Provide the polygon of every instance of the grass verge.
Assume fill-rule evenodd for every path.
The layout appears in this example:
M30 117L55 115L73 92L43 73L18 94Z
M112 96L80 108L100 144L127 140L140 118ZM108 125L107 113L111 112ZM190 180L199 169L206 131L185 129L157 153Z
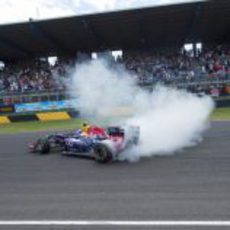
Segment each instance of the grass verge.
M83 119L70 119L72 120L54 121L35 121L21 122L5 124L0 125L0 134L7 133L11 133L28 132L45 131L60 130L75 129L79 127L84 121Z
M211 116L211 120L216 121L214 120L219 121L230 121L230 108L217 108L219 109L215 109Z
M23 122L4 124L0 125L0 134L13 133L26 132L47 131L77 129L86 120L78 118L76 119L67 120L61 121L46 121L40 122L42 121ZM221 121L230 120L230 108L222 108L220 109L216 109L211 116L211 120L216 121L214 120ZM104 122L100 120L100 124ZM95 123L99 123L96 120Z

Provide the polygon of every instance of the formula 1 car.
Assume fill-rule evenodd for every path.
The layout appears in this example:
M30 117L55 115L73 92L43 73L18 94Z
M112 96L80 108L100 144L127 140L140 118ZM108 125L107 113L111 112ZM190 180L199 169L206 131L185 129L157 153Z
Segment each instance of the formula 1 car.
M53 134L49 134L39 138L39 139L32 143L29 143L28 148L29 148L29 152L34 153L46 154L50 153L51 150L57 151L61 151L64 150L65 146L65 139L69 137L74 137L74 134L70 133L57 133Z
M53 149L61 151L63 155L72 155L88 157L94 158L98 162L105 163L117 160L120 154L132 146L138 144L139 139L140 131L139 127L134 126L124 127L124 128L116 126L104 129L100 127L93 126L86 136L79 131L73 133L59 134L52 134L38 139L36 142L29 145L30 152L38 152L42 154L47 154Z

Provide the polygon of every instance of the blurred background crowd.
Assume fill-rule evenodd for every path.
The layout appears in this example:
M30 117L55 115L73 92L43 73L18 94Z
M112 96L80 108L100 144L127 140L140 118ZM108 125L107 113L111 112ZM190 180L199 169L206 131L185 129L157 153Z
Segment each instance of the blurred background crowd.
M227 81L230 80L230 49L219 46L212 49L206 49L199 51L195 55L191 51L175 52L162 52L156 53L140 51L125 52L125 55L111 59L112 66L121 66L137 78L139 85L151 85L155 83L170 84L185 88L194 92L210 94L217 97L221 94L230 94L230 86ZM60 91L64 92L72 69L75 65L75 61L69 59L62 61L59 60L52 65L47 61L36 61L22 62L14 64L2 66L0 73L0 95L7 95L36 92L55 92Z

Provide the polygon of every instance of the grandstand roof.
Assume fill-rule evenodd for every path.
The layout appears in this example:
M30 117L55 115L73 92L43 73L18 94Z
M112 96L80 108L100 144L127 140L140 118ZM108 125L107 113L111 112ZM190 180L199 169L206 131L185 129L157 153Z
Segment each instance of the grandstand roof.
M230 0L212 0L163 6L149 7L129 10L74 16L63 18L44 20L31 20L27 22L12 24L0 25L0 60L4 60L23 59L33 57L39 57L61 55L74 55L78 51L86 52L123 49L132 49L149 47L170 46L181 46L186 42L222 43L220 42L230 41Z

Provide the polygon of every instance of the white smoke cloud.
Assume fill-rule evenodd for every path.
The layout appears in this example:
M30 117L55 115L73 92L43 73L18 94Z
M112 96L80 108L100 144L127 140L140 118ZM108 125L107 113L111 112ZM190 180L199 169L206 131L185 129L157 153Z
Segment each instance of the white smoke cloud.
M208 123L208 119L214 107L214 103L210 97L199 97L190 93L180 90L167 88L162 86L157 87L153 92L148 92L135 84L135 77L130 75L124 70L115 71L110 69L106 62L95 60L81 65L77 65L76 70L73 75L71 91L74 96L79 98L79 102L78 107L84 115L89 114L95 117L102 117L119 108L132 108L132 113L125 117L125 123L140 126L140 143L138 148L130 150L122 155L122 159L126 159L131 161L136 160L143 156L147 156L172 154L186 147L196 145L202 138L202 134L207 127Z
M141 156L162 155L168 155L173 153L186 147L194 146L202 140L202 134L208 126L208 118L213 108L213 101L208 97L200 98L196 96L183 91L182 91L160 87L146 98L145 99L146 104L148 104L146 108L142 108L137 105L143 112L139 111L134 118L129 119L127 122L131 124L138 124L141 128L140 145L133 156L130 151L122 158L134 159Z
M123 70L119 71L112 71L107 67L107 63L103 61L94 60L77 66L76 71L73 75L71 91L74 96L80 99L77 106L79 106L82 114L89 115L100 116L104 116L116 107L123 106L130 102L132 98L139 89L136 87L134 79L130 76Z

